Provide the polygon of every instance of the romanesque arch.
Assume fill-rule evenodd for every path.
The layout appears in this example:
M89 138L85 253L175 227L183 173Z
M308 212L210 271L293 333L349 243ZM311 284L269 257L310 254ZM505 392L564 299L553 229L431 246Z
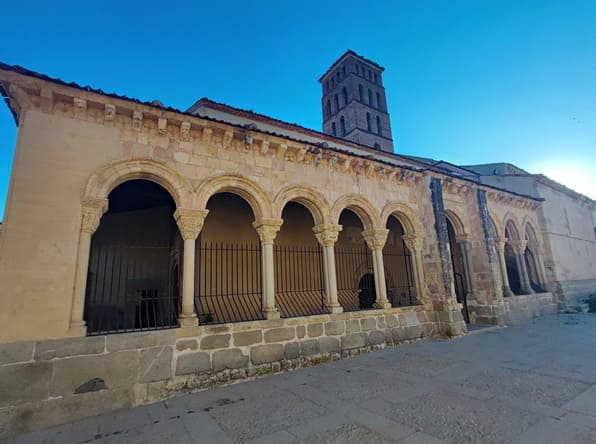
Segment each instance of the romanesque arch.
M520 235L519 224L515 217L509 213L504 217L504 233L508 240L519 240L521 239Z
M390 216L393 216L397 218L405 230L405 234L412 235L417 235L422 234L422 228L414 211L408 206L400 202L389 202L384 208L381 214L381 221L386 224Z
M489 214L489 219L492 233L491 233L494 239L500 239L504 238L504 228L499 222L498 218L494 217L494 215L493 214Z
M196 187L196 207L201 209L205 208L210 197L216 194L228 192L242 197L251 207L256 220L272 217L272 207L270 199L267 193L257 184L249 179L239 175L224 175L207 179Z
M273 204L273 217L277 218L281 218L282 213L287 203L293 201L302 205L309 210L314 220L315 225L321 225L329 223L329 219L331 211L330 205L325 197L317 191L302 185L289 186L281 190L274 199Z
M467 235L467 231L461 217L455 210L447 208L445 212L448 220L452 225L454 230L457 237L462 237Z
M124 182L135 179L142 179L151 181L160 185L169 192L178 207L191 208L193 200L194 193L188 181L177 171L165 163L150 159L136 159L115 162L104 166L91 175L86 186L84 200L106 199L112 190Z
M345 195L336 200L331 210L331 219L332 223L338 223L342 212L347 209L356 214L362 222L364 230L371 230L381 226L379 213L375 207L365 198L359 195L349 194L350 195Z

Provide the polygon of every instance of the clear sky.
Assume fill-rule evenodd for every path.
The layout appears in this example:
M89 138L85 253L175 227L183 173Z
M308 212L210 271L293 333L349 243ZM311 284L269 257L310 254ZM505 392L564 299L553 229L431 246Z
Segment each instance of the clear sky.
M60 1L5 2L0 30L0 60L71 81L146 100L160 99L164 104L184 110L202 96L315 129L321 130L320 86L316 80L348 47L385 67L384 79L396 152L447 160L459 164L507 161L532 172L540 172L596 199L596 1L415 0L409 1L226 1L168 2L134 1L68 2ZM0 107L0 220L3 214L17 128L4 103Z

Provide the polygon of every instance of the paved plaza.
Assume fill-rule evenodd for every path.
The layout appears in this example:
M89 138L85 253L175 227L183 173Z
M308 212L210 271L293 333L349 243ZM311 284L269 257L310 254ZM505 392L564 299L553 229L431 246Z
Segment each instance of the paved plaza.
M542 318L506 328L492 328L474 331L466 337L449 340L426 340L331 363L178 397L156 404L119 412L21 436L6 442L13 443L85 443L91 444L134 443L276 443L458 443L596 443L596 314L562 314Z

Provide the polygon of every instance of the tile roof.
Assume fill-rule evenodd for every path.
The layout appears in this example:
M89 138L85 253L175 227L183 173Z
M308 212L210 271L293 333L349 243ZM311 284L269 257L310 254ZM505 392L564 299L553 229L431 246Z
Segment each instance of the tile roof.
M354 50L348 49L345 53L340 56L326 71L317 81L321 82L323 78L339 64L343 59L349 55L356 57L380 70L382 72L386 69L375 62L368 59L358 54Z

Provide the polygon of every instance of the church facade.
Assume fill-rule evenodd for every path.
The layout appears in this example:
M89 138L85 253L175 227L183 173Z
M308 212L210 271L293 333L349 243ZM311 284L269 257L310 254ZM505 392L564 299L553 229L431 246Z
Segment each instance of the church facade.
M179 392L252 376L310 365L425 337L447 337L465 334L469 323L498 325L555 311L565 304L565 291L589 292L596 280L593 200L566 194L580 208L572 218L584 237L569 235L585 262L580 275L574 275L573 254L555 256L545 196L493 183L475 170L394 153L380 66L348 50L322 77L323 133L201 98L187 112L71 84L18 67L0 64L0 87L19 129L5 218L0 235L0 409L6 417L0 436L110 410L152 402ZM556 269L568 271L562 280Z

